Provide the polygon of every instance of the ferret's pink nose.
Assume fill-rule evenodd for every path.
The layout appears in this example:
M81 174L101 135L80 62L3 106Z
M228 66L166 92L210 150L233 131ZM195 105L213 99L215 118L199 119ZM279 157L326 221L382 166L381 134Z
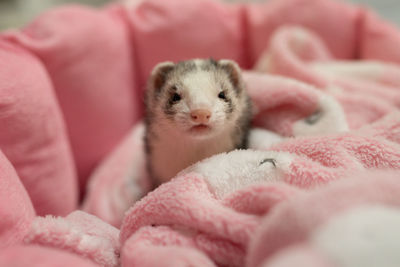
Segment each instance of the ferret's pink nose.
M211 116L211 112L209 110L205 109L199 109L191 111L191 119L196 123L201 123L203 124L208 123L209 120Z

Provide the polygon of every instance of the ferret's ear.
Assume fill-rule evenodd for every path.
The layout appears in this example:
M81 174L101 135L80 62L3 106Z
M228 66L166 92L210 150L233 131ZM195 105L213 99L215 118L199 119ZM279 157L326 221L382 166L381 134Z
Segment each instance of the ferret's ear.
M151 74L151 80L150 78L151 86L157 91L159 91L164 84L166 80L167 74L172 71L175 67L175 64L172 62L166 61L168 62L162 62L155 66Z
M238 64L235 62L231 60L227 60L223 59L218 61L218 64L220 67L221 68L228 73L229 77L231 82L236 88L241 87L242 80L241 77L241 70Z

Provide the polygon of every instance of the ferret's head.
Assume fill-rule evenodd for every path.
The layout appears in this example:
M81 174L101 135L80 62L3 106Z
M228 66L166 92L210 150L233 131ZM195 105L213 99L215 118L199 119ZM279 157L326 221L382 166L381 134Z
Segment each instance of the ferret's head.
M146 100L148 115L154 118L161 127L166 126L187 134L194 137L205 137L219 132L227 127L236 127L240 116L248 103L248 98L243 85L240 68L235 62L228 60L222 60L216 61L211 59L205 60L196 59L177 63L169 62L160 63L154 69L150 77Z

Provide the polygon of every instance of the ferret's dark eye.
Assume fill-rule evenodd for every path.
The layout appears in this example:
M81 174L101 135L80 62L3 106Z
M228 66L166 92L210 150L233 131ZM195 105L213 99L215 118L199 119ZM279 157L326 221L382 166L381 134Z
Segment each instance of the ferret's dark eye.
M222 99L226 99L225 92L221 91L218 95L218 97Z
M177 102L181 100L181 96L177 93L174 93L172 96L172 100L173 102Z

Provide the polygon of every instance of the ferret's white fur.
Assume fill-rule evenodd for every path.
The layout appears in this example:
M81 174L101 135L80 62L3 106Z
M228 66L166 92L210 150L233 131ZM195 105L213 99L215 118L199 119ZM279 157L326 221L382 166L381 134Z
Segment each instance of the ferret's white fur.
M161 183L169 180L175 176L180 171L198 161L216 154L230 150L233 145L231 138L227 138L230 129L228 128L206 139L204 138L195 138L185 133L180 133L176 129L172 129L168 127L160 127L159 130L164 133L154 142L155 146L151 160L157 162L153 167L153 171L155 175Z
M178 88L178 93L182 95L182 100L175 104L179 111L174 117L174 123L168 120L160 106L155 107L154 119L157 121L157 126L151 128L157 137L152 140L152 154L150 160L157 163L152 165L153 176L157 177L159 183L165 182L171 179L180 171L194 163L200 160L222 152L230 151L235 146L234 141L230 136L236 124L237 119L242 111L246 102L240 103L243 99L236 100L232 96L232 101L236 108L228 121L226 118L227 114L224 110L225 106L223 100L219 99L218 95L221 90L220 86L211 79L210 73L202 70L198 70L189 73L181 80L185 86L182 88ZM209 133L196 134L188 131L196 124L190 120L190 111L197 109L209 109L212 113L209 124L212 129ZM202 62L196 59L195 64L199 64ZM228 80L226 82L227 86L231 86ZM233 89L229 93L234 94ZM220 63L225 62L221 59Z

